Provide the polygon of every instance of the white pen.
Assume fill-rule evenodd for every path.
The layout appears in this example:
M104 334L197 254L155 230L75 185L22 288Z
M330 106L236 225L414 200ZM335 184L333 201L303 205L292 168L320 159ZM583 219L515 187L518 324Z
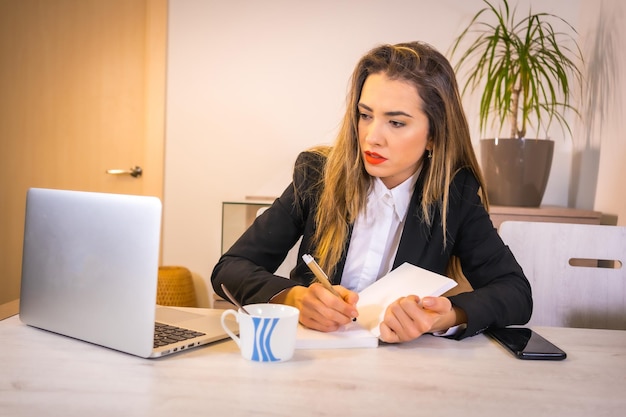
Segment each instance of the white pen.
M303 254L302 258L306 264L313 273L317 281L321 284L328 290L338 297L342 298L340 294L333 288L328 277L315 260L312 256L308 254Z

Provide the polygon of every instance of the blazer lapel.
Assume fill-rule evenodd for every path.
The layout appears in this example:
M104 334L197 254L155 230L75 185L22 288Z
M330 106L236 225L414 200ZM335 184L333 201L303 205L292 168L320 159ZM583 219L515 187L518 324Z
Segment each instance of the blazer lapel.
M406 262L417 265L422 257L431 236L431 230L423 220L423 216L421 210L421 206L424 175L420 175L415 187L410 203L398 248L392 269L397 267Z

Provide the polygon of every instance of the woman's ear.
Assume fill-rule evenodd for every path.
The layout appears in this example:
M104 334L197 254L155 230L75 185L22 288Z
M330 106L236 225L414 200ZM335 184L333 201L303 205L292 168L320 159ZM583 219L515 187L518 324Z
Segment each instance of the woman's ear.
M427 142L426 147L426 154L427 158L431 159L433 155L434 141L431 139L430 138Z

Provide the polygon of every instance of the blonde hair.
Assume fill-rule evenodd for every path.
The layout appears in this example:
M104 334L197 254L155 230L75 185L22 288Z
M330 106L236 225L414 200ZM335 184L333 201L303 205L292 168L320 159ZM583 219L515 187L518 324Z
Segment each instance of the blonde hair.
M469 131L453 69L446 58L429 45L421 42L413 42L393 45L384 45L374 48L361 58L352 75L346 110L334 147L313 149L327 157L322 180L322 189L316 216L316 231L314 236L315 254L322 268L334 274L342 255L350 232L350 228L365 205L367 195L372 179L365 169L358 140L358 105L363 85L370 74L383 73L391 79L407 81L415 86L424 105L423 109L429 120L429 138L432 143L432 158L423 158L422 173L424 184L421 208L422 217L428 225L432 226L433 209L438 209L441 214L445 247L446 243L446 220L450 183L458 170L465 167L473 172L481 187L480 195L485 205L488 204L483 178L472 147Z

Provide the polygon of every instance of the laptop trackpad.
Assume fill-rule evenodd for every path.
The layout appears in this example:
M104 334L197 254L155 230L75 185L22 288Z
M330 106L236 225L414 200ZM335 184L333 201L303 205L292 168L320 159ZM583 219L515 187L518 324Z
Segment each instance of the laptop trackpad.
M156 311L156 321L164 323L175 324L183 322L194 319L202 318L205 316L172 308L157 306Z

